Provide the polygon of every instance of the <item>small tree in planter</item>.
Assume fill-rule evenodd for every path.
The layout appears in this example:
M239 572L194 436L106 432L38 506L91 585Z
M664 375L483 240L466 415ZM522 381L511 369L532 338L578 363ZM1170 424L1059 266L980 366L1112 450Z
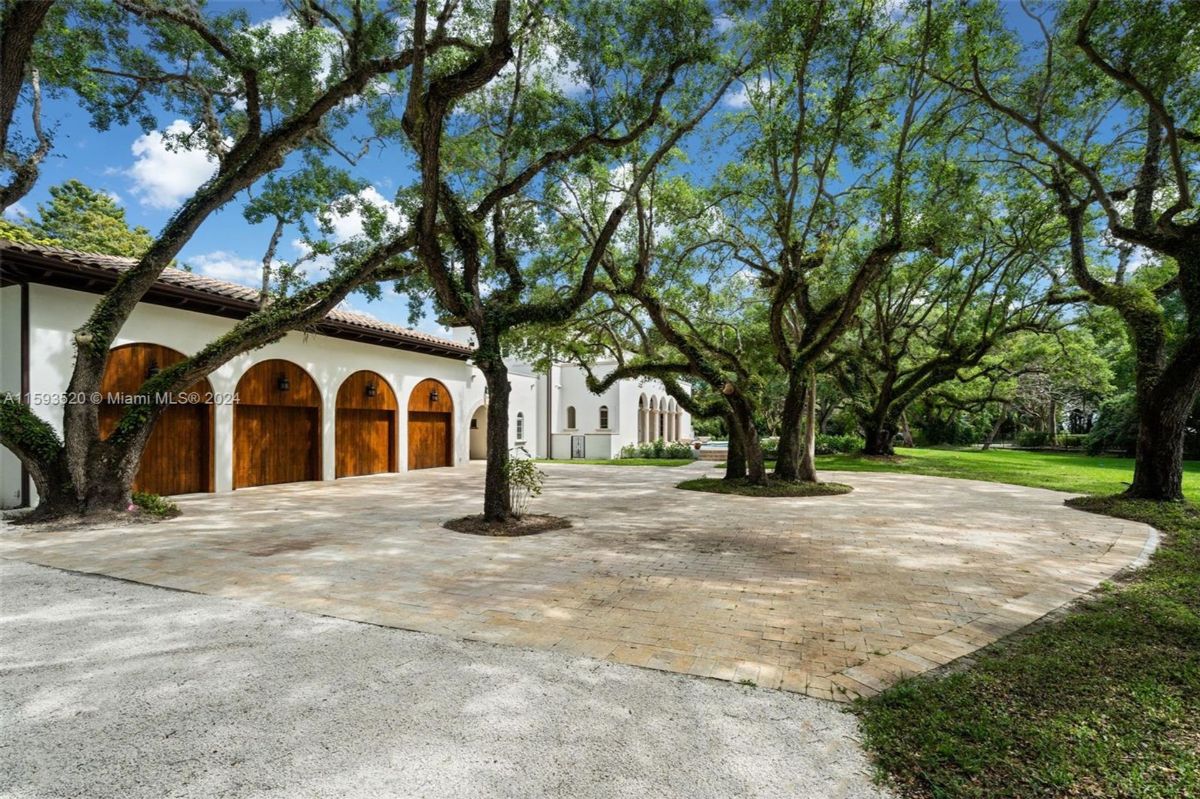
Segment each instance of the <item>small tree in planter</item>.
M546 474L537 467L527 451L521 449L519 457L510 458L505 465L505 475L510 487L511 514L519 519L527 513L529 501L533 498L540 495L544 484Z

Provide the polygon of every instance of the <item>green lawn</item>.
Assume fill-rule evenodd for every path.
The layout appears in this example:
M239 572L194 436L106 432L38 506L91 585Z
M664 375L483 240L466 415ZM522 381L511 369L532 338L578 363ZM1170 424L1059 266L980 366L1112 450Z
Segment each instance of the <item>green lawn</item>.
M897 449L898 460L892 461L849 455L818 456L818 469L854 471L886 471L1002 482L1088 494L1115 494L1124 490L1132 475L1133 459L1103 456L1093 457L1081 454L1051 453L1004 450L979 451L974 450L912 449ZM1200 503L1200 461L1190 461L1185 464L1184 491L1191 501Z
M1146 522L1164 532L1164 540L1149 566L1059 619L985 649L969 669L941 677L906 681L859 705L867 747L904 796L985 799L1008 797L1200 797L1200 510L1192 505L1159 505L1107 497L1089 497L1069 502L1080 509ZM1110 494L1122 490L1132 468L1129 460L1048 453L905 450L895 463L841 455L819 458L821 468L907 472L999 481L1079 492ZM1192 500L1200 496L1200 467L1191 462L1184 488Z
M625 466L649 466L674 467L686 465L695 462L691 459L645 458L625 458L621 459L538 459L537 462L544 463L587 465Z

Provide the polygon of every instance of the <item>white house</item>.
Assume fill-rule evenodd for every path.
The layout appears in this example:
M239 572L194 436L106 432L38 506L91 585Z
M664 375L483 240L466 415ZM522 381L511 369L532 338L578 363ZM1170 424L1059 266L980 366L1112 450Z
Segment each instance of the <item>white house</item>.
M363 314L337 310L309 331L288 333L281 341L238 356L181 395L156 425L137 479L137 487L163 494L234 490L259 485L462 465L485 454L486 398L483 375L470 364L471 344L394 326ZM94 400L65 396L74 357L74 331L85 321L98 297L132 261L0 240L0 393L26 397L36 413L61 430L64 402ZM660 437L669 440L690 438L690 421L655 382L622 381L599 398L589 394L579 368L558 365L542 376L514 363L508 440L534 457L611 457L626 444ZM146 376L200 349L256 309L257 292L251 288L169 268L133 312L115 340L100 397L102 430L114 424ZM0 447L0 508L34 503L33 488L15 456Z
M553 458L616 458L625 446L662 440L668 443L692 439L691 419L666 392L662 383L656 380L619 380L601 395L592 394L587 388L585 370L577 365L555 364L546 375L539 376L542 391L546 394L550 410L546 417L551 443L551 453ZM593 364L592 371L601 378L616 367L615 360Z

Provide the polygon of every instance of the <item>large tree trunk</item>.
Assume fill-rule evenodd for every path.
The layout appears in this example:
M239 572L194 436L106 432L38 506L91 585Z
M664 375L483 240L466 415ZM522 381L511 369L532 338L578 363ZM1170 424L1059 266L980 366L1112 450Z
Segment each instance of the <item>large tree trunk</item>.
M894 455L893 441L898 431L898 426L894 418L888 413L875 413L862 421L865 437L864 454L872 456L889 456Z
M1133 480L1125 495L1131 498L1165 501L1183 500L1182 483L1183 441L1186 413L1169 418L1152 413L1148 414L1143 411L1139 413L1139 427Z
M763 452L757 430L752 420L747 423L747 431L744 437L745 445L747 472L747 480L752 483L760 485L766 485L768 481Z
M800 463L799 479L808 482L817 482L817 477L815 465L815 444L817 421L816 422L817 387L815 373L810 371L809 379L807 385L805 404L805 419L803 451Z
M737 435L740 440L742 452L745 460L746 479L753 484L766 485L768 481L760 440L750 407L740 396L735 395L729 398L731 429L731 446L733 441L732 428L736 427L738 431Z
M508 436L510 388L508 370L499 352L498 343L490 342L486 345L480 335L480 352L489 352L487 356L480 356L477 360L477 365L484 374L488 390L487 417L487 459L485 468L484 519L491 522L502 522L511 518L511 494L507 468L510 457Z
M747 472L747 468L744 441L740 427L730 414L725 420L728 436L728 448L724 480L736 480L745 479Z
M796 369L789 376L780 422L780 436L773 476L778 479L788 481L807 479L802 476L802 466L804 443L805 399L809 382L804 380Z
M1179 353L1184 357L1176 359L1177 370L1164 374L1152 390L1140 392L1137 400L1138 412L1138 434L1133 481L1125 493L1126 497L1162 501L1182 501L1183 446L1187 420L1200 390L1200 354ZM1179 367L1190 367L1185 371Z
M4 403L3 443L16 454L32 478L38 494L38 506L22 520L36 522L76 516L100 517L127 512L130 506L133 482L145 447L162 406L137 406L134 423L120 427L107 439L93 441L87 449L83 476L76 476L69 467L66 450L47 423L34 415L28 406Z

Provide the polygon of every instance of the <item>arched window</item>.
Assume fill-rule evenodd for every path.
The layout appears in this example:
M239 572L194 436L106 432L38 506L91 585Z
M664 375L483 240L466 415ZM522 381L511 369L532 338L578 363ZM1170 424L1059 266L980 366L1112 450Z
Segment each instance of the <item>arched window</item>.
M518 412L516 419L516 440L519 442L525 440L525 421L523 412Z
M574 406L568 406L566 416L566 427L569 429L576 429L576 410Z
M609 428L609 410L607 406L601 406L599 410L599 429L606 430Z

